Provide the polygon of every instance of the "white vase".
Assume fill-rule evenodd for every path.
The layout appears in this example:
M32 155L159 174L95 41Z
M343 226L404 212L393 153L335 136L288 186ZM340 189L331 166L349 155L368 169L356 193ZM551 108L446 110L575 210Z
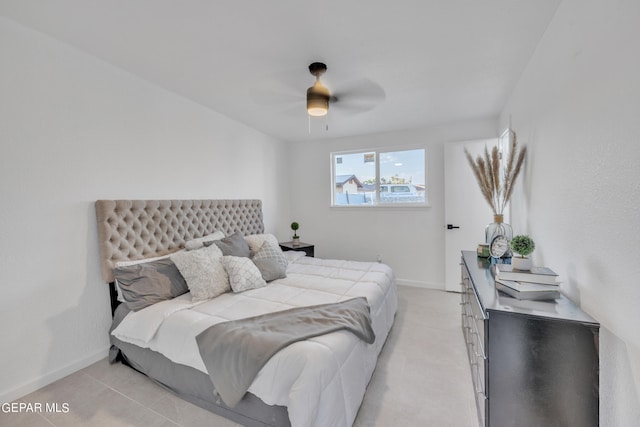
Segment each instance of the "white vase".
M292 246L299 246L300 243L299 236L294 236L292 240Z
M512 265L514 269L526 271L531 270L532 266L532 262L530 258L526 257L522 257L516 256L514 255L511 259L511 265Z

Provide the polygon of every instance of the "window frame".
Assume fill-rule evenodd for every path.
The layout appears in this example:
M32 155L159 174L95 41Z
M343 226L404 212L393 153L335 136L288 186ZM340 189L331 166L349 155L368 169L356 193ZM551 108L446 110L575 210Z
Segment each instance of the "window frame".
M331 187L330 196L330 207L340 209L360 209L380 208L384 209L391 208L415 208L420 209L430 207L429 201L428 176L428 150L425 144L417 144L415 145L389 146L382 147L335 151L330 152L330 183ZM390 184L380 184L380 155L385 153L417 150L419 149L424 150L424 161L425 191L424 202L394 203L380 203L380 187L392 185ZM369 204L335 204L336 184L336 157L343 155L362 154L375 153L375 178L376 182L375 195L375 203Z

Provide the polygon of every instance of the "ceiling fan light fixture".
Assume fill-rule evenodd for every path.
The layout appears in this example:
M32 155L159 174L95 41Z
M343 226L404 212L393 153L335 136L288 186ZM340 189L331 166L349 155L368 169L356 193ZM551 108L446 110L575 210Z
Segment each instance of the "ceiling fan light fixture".
M307 111L310 116L319 117L327 115L329 106L329 101L330 97L329 90L318 81L316 81L312 87L307 90Z
M309 115L315 117L319 117L326 116L328 113L328 105L318 106L310 106L308 102L308 104L307 111Z

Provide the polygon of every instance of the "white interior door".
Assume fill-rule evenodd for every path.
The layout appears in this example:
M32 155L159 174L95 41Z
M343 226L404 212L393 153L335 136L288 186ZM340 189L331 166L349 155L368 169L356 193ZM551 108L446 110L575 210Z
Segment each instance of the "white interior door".
M498 138L494 139L445 144L445 228L448 224L460 228L445 229L445 253L446 265L445 278L447 291L460 292L460 259L462 250L475 250L478 244L484 242L484 229L493 219L493 212L482 196L475 178L464 153L464 147L475 157L483 152L486 145L489 148L498 143Z

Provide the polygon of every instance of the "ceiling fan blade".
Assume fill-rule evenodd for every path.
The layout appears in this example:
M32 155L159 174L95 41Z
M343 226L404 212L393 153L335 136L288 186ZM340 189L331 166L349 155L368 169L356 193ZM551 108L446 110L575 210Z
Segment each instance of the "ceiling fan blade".
M356 114L366 112L375 108L385 100L386 94L383 88L378 84L368 79L365 78L356 80L343 85L345 89L336 91L332 93L331 108L347 113Z
M305 92L306 88L311 85L310 79L303 76L299 76L299 70L295 69L286 69L267 75L263 75L255 79L248 91L249 98L256 104L265 106L274 105L293 105L305 102Z
M249 95L251 99L255 104L264 106L273 105L284 105L304 102L305 98L298 92L277 89L275 88L251 88L249 91Z
M339 101L330 105L330 111L339 111L340 113L357 114L362 113L373 110L375 108L380 104L378 103L366 103L362 102L360 103L344 101Z
M386 94L384 90L380 85L369 79L364 78L357 80L348 82L339 86L332 94L334 96L340 100L348 98L363 98L374 99L381 102L386 98Z

